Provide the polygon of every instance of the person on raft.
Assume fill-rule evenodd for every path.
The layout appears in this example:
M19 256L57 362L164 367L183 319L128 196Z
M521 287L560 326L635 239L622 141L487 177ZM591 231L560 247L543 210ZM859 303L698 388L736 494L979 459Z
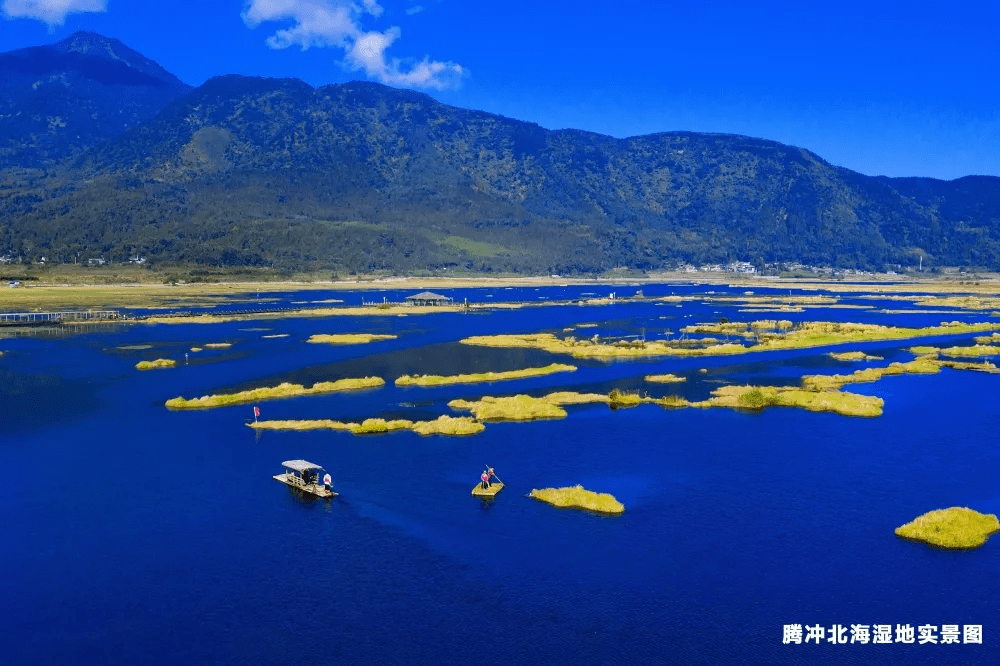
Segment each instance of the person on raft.
M493 467L488 467L481 475L482 485L483 489L487 489L490 487L492 478L496 478Z

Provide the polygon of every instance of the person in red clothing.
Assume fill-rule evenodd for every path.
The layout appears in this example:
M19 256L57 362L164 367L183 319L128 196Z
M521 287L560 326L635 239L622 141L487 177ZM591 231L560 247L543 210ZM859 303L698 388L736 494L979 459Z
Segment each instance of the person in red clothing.
M481 475L482 489L489 489L490 470L485 470Z

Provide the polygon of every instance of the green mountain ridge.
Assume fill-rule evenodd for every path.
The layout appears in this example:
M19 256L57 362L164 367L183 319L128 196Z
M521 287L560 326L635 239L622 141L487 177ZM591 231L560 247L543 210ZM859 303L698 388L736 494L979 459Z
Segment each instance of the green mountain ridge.
M58 258L100 256L120 260L139 253L155 263L188 262L219 266L273 266L287 270L388 271L404 273L454 267L483 272L586 273L622 266L643 269L669 268L683 262L782 261L880 270L887 265L972 265L996 268L1000 260L1000 177L972 177L955 181L869 177L831 164L807 150L739 135L670 132L620 139L578 130L547 130L531 123L445 105L424 94L362 81L313 88L301 81L227 75L164 102L155 114L109 138L101 135L64 157L38 163L33 154L0 172L0 255Z

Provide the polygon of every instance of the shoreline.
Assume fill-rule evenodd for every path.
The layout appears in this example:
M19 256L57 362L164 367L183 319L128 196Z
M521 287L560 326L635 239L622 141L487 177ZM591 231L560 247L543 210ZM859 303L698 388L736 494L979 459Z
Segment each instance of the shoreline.
M12 312L38 308L93 307L168 309L191 307L208 307L223 302L260 302L254 295L293 291L359 291L482 288L530 288L570 286L607 287L662 285L717 287L723 285L735 288L756 289L789 289L836 294L870 294L874 295L946 293L957 294L1000 294L1000 278L993 276L976 280L958 280L950 276L931 278L913 278L905 276L875 276L862 280L836 280L729 274L696 274L677 272L663 272L640 277L621 276L577 277L532 276L462 277L401 277L314 281L301 280L261 281L189 282L170 284L143 282L98 283L94 282L23 282L16 288L0 286L0 311Z

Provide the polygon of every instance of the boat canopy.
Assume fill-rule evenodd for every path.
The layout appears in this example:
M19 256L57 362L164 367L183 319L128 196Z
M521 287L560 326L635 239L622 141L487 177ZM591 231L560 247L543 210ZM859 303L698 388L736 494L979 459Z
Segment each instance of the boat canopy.
M282 463L282 466L300 473L309 470L323 470L322 466L314 464L304 460L290 460Z

